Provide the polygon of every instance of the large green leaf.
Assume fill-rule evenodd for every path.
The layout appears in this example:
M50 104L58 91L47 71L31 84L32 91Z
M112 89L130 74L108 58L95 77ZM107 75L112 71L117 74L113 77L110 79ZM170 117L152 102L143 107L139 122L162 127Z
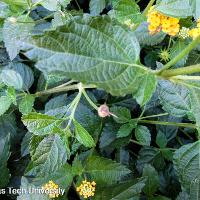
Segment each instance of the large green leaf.
M85 172L89 174L93 180L94 180L99 184L108 184L115 183L121 179L123 177L131 172L129 169L124 166L109 159L101 157L95 156L91 156L87 161L85 168Z
M190 112L191 112L191 108L189 97L189 91L184 87L180 85L176 84L174 84L168 81L163 80L159 82L159 96L160 102L163 107L164 110L170 114L174 116L180 117L185 116Z
M0 174L0 188L2 188L6 186L8 184L10 175L9 172L8 168L7 167L7 161L10 155L10 137L8 134L6 137L2 138L0 138L0 164L1 162L0 169L1 173Z
M140 49L137 40L132 32L123 29L120 24L116 21L111 20L108 16L100 17L95 17L93 18L85 14L83 17L76 17L70 21L64 26L58 28L54 31L48 31L42 36L35 36L29 42L29 44L24 45L24 50L26 50L26 56L37 61L36 66L37 68L46 73L55 72L65 74L69 77L82 82L95 84L99 87L104 89L114 95L124 95L130 93L134 93L140 85L140 80L145 77L152 76L151 84L156 82L156 78L148 68L138 65Z
M192 8L193 14L193 15L197 21L200 17L200 0L189 0Z
M90 5L89 3L90 10L90 14L94 16L98 15L102 12L106 5L106 1L104 0L90 0Z
M23 115L22 120L24 124L30 132L31 132L37 135L43 135L50 134L54 132L54 128L58 127L63 121L62 119L58 119L55 117L46 115L39 113L30 113L26 115Z
M173 16L171 17L176 17L185 18L189 16L192 16L192 11L189 0L183 0L185 1L179 0L163 0L154 8L157 10L166 15Z
M31 158L32 159L34 171L36 172L37 176L42 176L40 177L48 176L63 166L67 160L67 154L66 149L64 144L58 135L51 135L49 136L44 138L39 144L36 149Z
M130 1L131 0L115 0L113 3L113 10L112 10L108 13L113 17L114 17L118 20L123 23L130 20L131 23L137 23L143 21L145 19L143 15L141 14L140 9L140 8L134 0Z
M110 186L112 187L103 188L99 189L95 195L94 198L94 200L100 200L104 199L109 200L139 200L140 195L141 191L145 184L145 179L137 179L139 180L131 181L115 185Z
M195 183L195 181L199 182L200 172L199 166L200 150L200 139L199 141L189 144L183 146L175 152L173 160L174 165L176 172L178 175L180 181L183 188L185 188L188 193L190 193L191 189L191 185ZM196 192L200 193L200 189L198 186L198 190Z

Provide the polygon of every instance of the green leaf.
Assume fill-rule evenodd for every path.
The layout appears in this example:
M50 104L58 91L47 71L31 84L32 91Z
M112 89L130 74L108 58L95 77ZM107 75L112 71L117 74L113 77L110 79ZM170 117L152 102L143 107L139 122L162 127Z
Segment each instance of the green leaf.
M66 163L67 159L67 154L66 149L64 144L58 135L51 135L46 137L40 142L31 158L31 159L33 163L34 171L36 172L37 176L45 177L59 169Z
M0 99L0 116L4 114L9 108L12 103L12 99L11 101L10 97L6 96L1 96Z
M137 103L141 105L139 106L143 106L151 99L152 95L156 88L157 82L153 79L155 79L154 75L148 75L150 76L145 76L141 78L140 83L141 83L139 88L138 89L134 94L133 92L133 97L136 98Z
M16 99L17 95L16 97L16 92L14 88L12 87L8 87L6 92L8 97L9 97L14 105L17 105Z
M9 65L2 70L1 75L1 79L2 81L5 85L14 87L17 90L24 90L28 91L29 87L30 88L34 81L34 78L32 70L26 65L22 63L10 63Z
M24 124L30 132L31 132L37 135L44 135L51 134L54 132L54 128L58 127L64 121L61 119L57 119L56 117L50 116L44 114L38 113L33 113L35 112L24 115L23 114L22 120Z
M76 17L64 26L58 27L56 31L48 31L42 36L34 36L29 42L29 44L24 45L23 49L26 50L26 56L31 59L37 61L36 67L45 73L55 72L64 74L73 79L83 82L83 83L94 84L100 88L102 88L114 95L123 95L136 92L140 84L140 80L144 77L152 76L152 72L147 68L138 64L140 50L138 42L133 33L122 28L120 24L114 20L112 20L107 16L93 18L85 14L83 17ZM152 79L152 85L156 80L155 75Z
M137 167L138 171L142 173L143 168L145 164L150 164L156 168L157 170L161 170L165 166L165 162L159 150L159 149L153 147L145 146L139 151L139 154L137 162Z
M32 95L26 94L28 95L25 95L21 101L19 103L19 111L23 114L27 114L31 112L34 104L35 99L36 98Z
M10 176L9 171L9 169L7 167L7 162L9 158L10 154L10 137L8 134L6 137L2 138L0 138L0 164L1 162L0 169L1 173L0 174L0 188L3 188L4 187L8 184Z
M131 171L124 166L109 159L101 157L96 156L93 156L89 157L86 163L85 170L86 173L90 175L91 179L98 183L99 184L110 184L115 183L120 180L121 180L121 178L129 174Z
M122 125L118 131L117 133L117 137L126 137L130 134L131 134L132 131L134 127L132 124L128 123L123 125Z
M62 4L65 8L70 2L70 0L41 0L43 1L39 0L32 0L33 3L37 3L40 4L47 9L51 11L54 11L62 9L60 8Z
M198 183L200 174L199 167L199 163L200 151L199 153L200 145L200 139L199 141L189 144L183 146L176 151L175 152L173 159L174 166L177 174L181 183L182 187L185 188L188 193L190 193L191 189L191 184L195 182L195 179ZM200 188L195 192L199 192L198 193L200 192Z
M21 47L20 41L23 41L27 39L28 38L33 27L33 23L20 23L14 22L13 23L12 18L8 18L5 22L3 28L3 39L10 58L12 60L16 57L20 50L20 45ZM24 16L23 15L16 19L17 20L21 21L19 22L24 22L31 21L31 18Z
M75 157L75 158L72 164L72 172L74 176L77 175L81 176L84 170L84 168L81 162L78 158L79 157Z
M58 186L59 184L59 188L66 190L67 189L70 187L73 180L72 168L71 167L69 164L65 164L60 168L52 173L51 173L46 177L38 177L33 179L33 183L36 185L43 185L49 182L49 180L51 180L57 184Z
M164 110L170 114L174 116L181 117L187 115L190 111L191 113L191 107L189 99L189 94L188 89L180 85L172 83L169 81L167 81L163 80L159 82L159 96L160 102L163 107Z
M146 18L141 14L140 9L140 8L134 0L133 1L127 0L117 0L113 5L113 10L110 11L109 14L110 15L118 20L123 23L130 20L130 23L136 23L141 22Z
M135 130L135 136L138 141L142 144L145 145L150 146L151 140L151 135L149 129L147 127L139 125Z
M166 136L165 135L162 131L158 131L156 138L156 144L161 148L165 148L167 144L168 141Z
M23 0L15 0L14 2L11 0L1 0L1 2L4 2L9 5L9 9L13 12L16 13L23 12L28 6L27 1Z
M142 175L143 177L147 177L147 180L144 188L143 189L144 193L148 196L152 196L157 190L159 186L159 178L158 173L155 169L154 167L149 164L146 164L143 169L143 173Z
M141 46L142 45L146 45L151 46L161 43L164 39L166 35L165 33L161 32L157 33L153 35L149 34L148 25L148 23L144 22L140 24L140 26L136 29L135 34Z
M27 191L21 194L17 197L17 200L49 200L49 197L47 195L38 193L39 192L29 192L30 187L33 190L39 188L34 185L28 182L28 180L24 177L22 177L21 182L21 187L20 187L22 190L23 192L24 190Z
M178 41L174 43L172 47L170 49L170 59L172 59L176 57L182 50L186 48L188 44L184 41L186 40L178 40ZM186 64L188 57L188 53L186 56L177 62L174 66L177 67L184 67L185 63Z
M98 15L102 12L106 5L106 1L104 0L90 0L89 6L90 10L90 14L93 16L97 16Z
M92 137L83 126L76 121L74 119L73 123L75 127L75 134L76 138L79 142L85 146L90 148L91 147L95 146L95 143Z
M141 191L145 184L145 180L143 179L138 179L134 181L131 181L114 185L110 186L112 187L103 188L99 189L96 193L94 197L94 200L101 200L106 198L106 200L123 200L121 199L128 200L139 200L140 195Z
M200 91L198 89L192 88L190 90L190 95L191 109L194 116L196 120L196 123L198 127L199 136L200 134Z
M130 121L131 119L131 114L129 110L127 108L123 107L112 107L110 110L111 112L117 116L118 117L114 117L114 120L118 123L126 123Z
M194 18L197 20L200 18L200 0L189 0L190 2L190 4L192 8Z
M174 17L183 18L187 18L188 16L192 16L192 11L189 0L183 0L185 1L179 0L163 0L154 8L157 10L166 15Z

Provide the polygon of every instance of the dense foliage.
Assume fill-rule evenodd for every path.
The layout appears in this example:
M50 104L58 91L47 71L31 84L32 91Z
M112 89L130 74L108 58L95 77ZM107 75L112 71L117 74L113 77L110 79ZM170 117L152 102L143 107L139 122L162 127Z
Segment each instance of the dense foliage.
M138 199L161 200L173 199L196 200L200 199L200 57L200 0L92 0L0 0L0 7L0 189L0 197L21 200L46 200L50 199L73 200L83 199L102 200L134 200ZM55 189L54 193L42 194L50 189ZM17 193L12 189L22 188Z

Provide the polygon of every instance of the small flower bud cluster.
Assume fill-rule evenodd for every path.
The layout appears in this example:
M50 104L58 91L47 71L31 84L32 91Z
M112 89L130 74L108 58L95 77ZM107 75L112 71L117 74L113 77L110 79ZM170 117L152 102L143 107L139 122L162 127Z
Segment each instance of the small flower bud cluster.
M85 180L83 181L82 182L80 186L76 188L76 190L80 195L81 196L86 199L92 196L94 196L95 188L96 184L93 180L93 182L89 182Z
M154 34L160 32L161 30L165 33L166 33L171 36L175 36L179 33L180 27L179 23L179 19L171 17L166 16L155 10L154 11L154 7L152 7L148 13L148 18L147 22L149 23L148 29L149 29L150 34Z
M178 35L179 37L180 38L185 39L189 37L190 36L189 33L190 29L185 27L182 27Z
M59 196L58 190L59 188L59 186L52 181L50 181L41 188L44 190L51 191L49 194L49 198L55 198Z

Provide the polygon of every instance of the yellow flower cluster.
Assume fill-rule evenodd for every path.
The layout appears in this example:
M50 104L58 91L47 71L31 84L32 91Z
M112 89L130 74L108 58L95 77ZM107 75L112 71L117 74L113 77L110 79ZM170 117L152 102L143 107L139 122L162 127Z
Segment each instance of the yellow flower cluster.
M50 181L42 187L43 190L50 191L48 192L49 198L55 198L59 196L59 186L56 184L51 180L52 181Z
M90 197L93 196L94 196L95 188L96 184L93 180L93 182L89 182L85 180L84 181L83 180L81 184L78 188L77 186L77 190L76 188L77 192L79 192L80 196L84 196L82 197L85 198L85 199Z
M197 27L190 30L189 33L190 37L193 37L191 38L196 39L199 35L200 37L200 18L197 22Z
M147 22L149 23L148 29L149 29L150 34L154 34L161 31L161 30L166 33L170 35L170 36L174 36L178 34L176 33L179 33L180 27L179 23L179 19L171 17L166 16L162 14L157 11L152 7L148 13L148 18Z

